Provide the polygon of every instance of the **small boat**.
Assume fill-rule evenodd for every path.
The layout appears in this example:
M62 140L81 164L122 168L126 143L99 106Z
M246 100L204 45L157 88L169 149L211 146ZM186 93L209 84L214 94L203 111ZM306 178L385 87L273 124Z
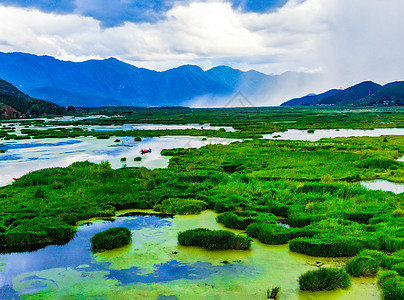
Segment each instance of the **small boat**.
M147 153L151 153L152 151L152 149L148 148L150 149L144 149L140 150L140 152L139 153L143 155Z

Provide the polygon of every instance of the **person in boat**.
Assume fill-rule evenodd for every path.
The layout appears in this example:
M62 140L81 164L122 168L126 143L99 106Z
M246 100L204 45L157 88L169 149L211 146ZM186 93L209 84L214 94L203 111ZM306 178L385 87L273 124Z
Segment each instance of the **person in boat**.
M140 154L142 154L142 155L147 153L151 153L152 149L148 148L150 149L144 149L140 150Z

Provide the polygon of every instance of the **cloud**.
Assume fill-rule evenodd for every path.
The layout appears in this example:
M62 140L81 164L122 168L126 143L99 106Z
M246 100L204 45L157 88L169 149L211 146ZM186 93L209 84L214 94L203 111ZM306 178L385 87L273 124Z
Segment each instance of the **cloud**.
M2 0L3 5L37 9L41 11L49 13L74 14L87 17L91 17L99 21L103 27L112 27L119 26L126 22L142 23L143 22L155 23L164 18L167 11L179 4L185 5L190 1L184 0L57 0L40 0L36 1L28 0ZM288 0L232 0L228 2L236 9L248 12L265 12L283 6ZM200 2L210 2L210 0L200 0Z
M226 64L243 70L254 69L267 73L280 73L288 71L321 71L326 75L324 83L317 83L317 90L301 89L299 96L306 92L321 92L328 88L344 87L362 80L373 80L381 83L404 78L404 68L399 67L404 58L404 41L401 37L401 30L404 26L404 20L401 16L404 6L402 0L381 1L377 0L323 0L255 1L235 0L231 2L221 0L185 1L163 0L159 1L105 0L45 1L36 1L36 9L0 5L0 18L2 22L0 29L0 51L16 51L51 55L61 59L80 60L113 56L138 66L161 70L184 64L196 64L206 69L216 65ZM20 7L35 1L2 1L7 4L19 2ZM139 17L142 11L146 17ZM54 7L46 6L52 2Z

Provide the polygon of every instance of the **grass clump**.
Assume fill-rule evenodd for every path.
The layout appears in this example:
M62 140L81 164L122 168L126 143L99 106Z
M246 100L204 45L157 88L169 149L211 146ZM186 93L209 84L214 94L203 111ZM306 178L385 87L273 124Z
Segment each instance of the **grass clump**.
M399 262L401 263L394 264L391 268L391 270L396 271L400 276L404 276L404 262Z
M390 270L386 270L381 272L378 278L378 283L381 287L382 286L384 282L391 278L398 276L398 273L395 271Z
M98 233L94 235L91 239L92 250L95 251L108 250L124 246L125 245L130 244L131 240L131 231L124 227L115 227Z
M260 213L253 211L247 211L237 212L227 212L217 215L217 222L224 224L224 225L229 228L245 230L250 224L259 222L258 223L262 222L276 224L276 218L273 214L269 213Z
M135 136L134 141L140 142L142 140L141 137L136 137Z
M286 244L292 238L293 230L294 229L287 228L280 225L264 224L263 224L260 229L258 235L258 240L266 244L271 244L275 245L282 244Z
M277 300L280 292L280 288L281 287L277 286L271 289L267 289L267 299L270 299Z
M154 206L154 210L159 212L179 214L182 215L186 215L199 214L203 211L207 209L207 205L204 201L193 199L171 198L163 201L161 204Z
M127 158L126 160L126 157L123 157L119 160L122 162L126 162Z
M404 299L404 277L396 275L392 274L394 273L390 273L385 275L382 279L381 281L379 278L379 283L382 290L383 298L385 300L393 300Z
M353 238L345 238L341 237L331 238L311 238L303 237L301 238L297 238L289 241L289 249L292 251L312 256L321 257L335 257L354 256L360 252L363 248L363 245Z
M249 249L252 241L250 237L242 234L236 235L235 233L223 230L211 230L204 228L198 228L196 229L187 230L178 234L178 241L180 245L187 246L196 246L203 247L209 250L233 249L238 250L244 250Z
M337 288L347 288L351 285L351 281L349 276L345 270L336 268L319 268L321 269L308 271L304 274L300 275L298 280L300 289L303 290L315 291L328 290L333 290Z
M374 258L370 256L367 256L359 255L349 260L346 264L346 272L355 277L364 276L368 277L375 276L379 270L380 266L380 261L379 261Z
M135 157L134 160L136 162L140 162L142 159L142 157Z

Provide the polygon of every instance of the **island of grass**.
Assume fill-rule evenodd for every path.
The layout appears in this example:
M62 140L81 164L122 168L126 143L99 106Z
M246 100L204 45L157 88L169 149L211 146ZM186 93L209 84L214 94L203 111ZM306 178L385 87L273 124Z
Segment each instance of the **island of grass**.
M131 240L131 231L124 227L115 227L95 234L91 239L92 250L95 252L117 248L130 244Z
M192 229L181 232L178 235L178 241L180 245L187 246L197 246L205 248L209 250L222 250L226 249L245 250L249 249L252 241L252 239L244 234L240 234L236 235L235 233L223 230L211 230L204 228L198 228L196 229Z
M321 269L308 271L307 272L299 276L298 282L301 290L317 291L326 290L333 290L339 288L347 289L351 284L351 280L349 276L344 269L332 268L319 268Z

